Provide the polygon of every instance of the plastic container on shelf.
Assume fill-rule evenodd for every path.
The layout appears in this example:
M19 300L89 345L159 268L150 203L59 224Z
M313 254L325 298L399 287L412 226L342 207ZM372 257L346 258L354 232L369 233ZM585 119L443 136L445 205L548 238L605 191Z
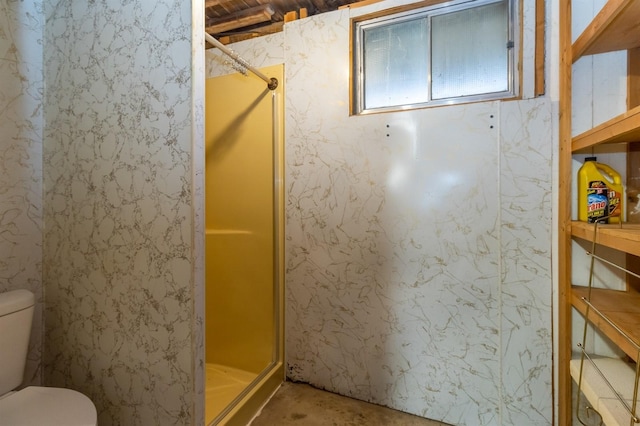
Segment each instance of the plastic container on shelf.
M578 172L578 220L591 223L598 221L602 223L619 223L624 220L625 198L621 175L608 165L597 162L597 157L587 157Z

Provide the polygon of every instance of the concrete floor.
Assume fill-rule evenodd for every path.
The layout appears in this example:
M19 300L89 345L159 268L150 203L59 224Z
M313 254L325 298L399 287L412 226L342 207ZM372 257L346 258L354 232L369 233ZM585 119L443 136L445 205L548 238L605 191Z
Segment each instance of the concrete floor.
M391 426L441 426L445 424L404 413L387 408L341 396L317 389L305 384L285 382L254 420L249 425L254 426L374 426L378 425Z

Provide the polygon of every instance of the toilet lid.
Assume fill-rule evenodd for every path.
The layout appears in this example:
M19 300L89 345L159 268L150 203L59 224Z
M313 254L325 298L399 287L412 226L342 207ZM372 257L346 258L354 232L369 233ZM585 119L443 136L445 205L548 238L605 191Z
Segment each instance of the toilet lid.
M70 389L39 387L29 387L0 399L0 423L15 426L39 425L56 426L97 426L97 415L95 407L89 398L79 392Z

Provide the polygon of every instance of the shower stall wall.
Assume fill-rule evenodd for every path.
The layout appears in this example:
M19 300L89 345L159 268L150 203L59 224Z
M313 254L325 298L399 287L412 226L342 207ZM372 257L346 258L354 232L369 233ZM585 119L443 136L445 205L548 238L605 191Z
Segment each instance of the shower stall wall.
M206 302L206 423L224 424L232 417L252 416L263 397L252 398L255 393L269 395L283 380L281 316L282 282L282 258L280 251L282 237L281 180L282 148L279 98L283 89L269 90L259 79L236 74L207 79L206 85L206 178ZM265 73L282 80L283 66L266 68ZM259 382L268 382L265 387ZM251 399L253 404L244 404Z

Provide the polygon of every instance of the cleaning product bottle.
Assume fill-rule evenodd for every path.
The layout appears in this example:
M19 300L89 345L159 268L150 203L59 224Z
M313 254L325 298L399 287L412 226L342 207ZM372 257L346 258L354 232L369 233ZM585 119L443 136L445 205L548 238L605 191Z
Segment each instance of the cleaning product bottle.
M596 157L586 157L584 163L578 173L578 214L579 220L592 223L599 219L605 219L598 222L602 223L620 223L624 218L624 190L620 174L606 164L598 163Z

